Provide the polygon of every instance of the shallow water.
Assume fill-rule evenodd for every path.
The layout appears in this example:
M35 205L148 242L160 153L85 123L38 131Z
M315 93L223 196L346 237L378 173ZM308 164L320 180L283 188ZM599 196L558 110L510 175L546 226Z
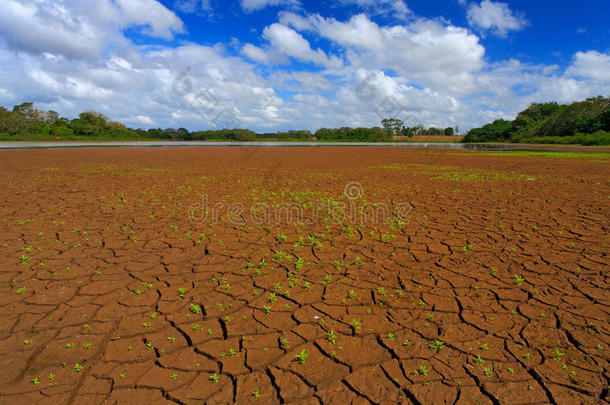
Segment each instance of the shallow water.
M30 149L71 148L102 147L206 147L210 146L253 147L334 147L338 146L367 147L393 147L416 148L430 148L452 150L508 151L549 150L557 150L551 148L537 147L529 147L510 145L493 145L450 143L406 143L402 142L384 143L350 142L217 142L195 141L147 141L141 142L135 141L133 142L0 142L0 149Z

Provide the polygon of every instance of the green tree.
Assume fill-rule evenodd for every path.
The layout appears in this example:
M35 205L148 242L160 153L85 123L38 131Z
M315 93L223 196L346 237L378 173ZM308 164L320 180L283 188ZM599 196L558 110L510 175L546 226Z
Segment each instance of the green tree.
M14 112L21 115L27 120L35 120L37 117L37 111L34 107L33 103L31 102L24 102L23 104L17 105L13 107L13 112Z
M510 136L511 122L501 119L495 121L480 128L471 129L465 137L463 142L504 142L508 140Z
M381 121L382 126L385 130L390 132L395 136L399 135L403 132L404 124L402 120L393 118L386 118Z

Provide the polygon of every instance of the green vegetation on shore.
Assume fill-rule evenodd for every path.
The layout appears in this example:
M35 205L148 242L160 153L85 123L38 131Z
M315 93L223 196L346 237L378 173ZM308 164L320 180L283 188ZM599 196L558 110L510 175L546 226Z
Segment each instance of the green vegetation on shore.
M578 144L591 146L596 145L610 145L610 98L600 96L593 98L589 98L584 101L563 105L554 102L544 103L533 103L526 109L518 114L514 121L497 120L480 128L475 128L469 131L463 141L472 143L485 142L504 142L538 144Z
M290 131L270 133L256 133L247 129L228 129L195 131L191 132L184 128L175 129L171 128L132 129L118 122L112 121L101 113L90 111L82 112L77 119L62 118L56 111L44 111L36 109L31 101L15 106L10 110L0 106L0 141L126 141L149 140L220 141L307 141L330 142L392 142L395 136L405 137L405 141L411 141L415 135L447 135L447 142L454 141L450 138L458 129L448 128L444 129L432 128L426 129L422 126L406 127L401 120L391 118L382 120L382 127L364 128L320 128L314 133L308 130Z

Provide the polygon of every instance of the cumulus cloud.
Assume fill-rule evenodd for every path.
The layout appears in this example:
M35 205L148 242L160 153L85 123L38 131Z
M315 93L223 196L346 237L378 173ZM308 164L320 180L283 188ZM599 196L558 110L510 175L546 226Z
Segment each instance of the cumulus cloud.
M610 54L601 53L596 51L590 51L586 52L576 52L572 66L568 69L567 73L572 76L604 82L610 85Z
M8 106L33 100L39 108L52 109L70 118L87 109L99 111L132 127L184 127L194 130L230 125L265 131L326 127L379 125L382 118L393 117L403 119L407 124L443 127L459 125L464 130L500 118L511 118L530 103L549 100L568 102L610 92L610 55L595 51L576 52L568 68L545 64L533 65L513 59L491 63L485 60L485 49L476 34L447 22L418 18L411 13L407 20L385 25L371 20L373 3L366 0L349 0L369 14L357 14L342 20L319 15L283 12L263 30L258 42L242 44L239 40L208 46L183 41L135 46L121 31L126 27L135 27L147 35L168 39L185 28L177 17L154 0L138 0L140 8L127 4L127 0L56 1L44 0L5 0L3 12L0 16L0 105ZM199 9L204 3L196 0L191 3ZM269 1L250 2L252 7ZM393 5L391 0L375 4ZM328 44L323 50L315 44Z
M267 62L269 58L264 50L254 45L250 44L246 44L241 48L241 53L251 60L259 62Z
M61 2L46 0L24 0L20 1L7 0L3 1L3 11L0 15L0 35L12 49L38 54L46 52L74 59L85 58L94 58L107 48L109 42L123 42L121 30L128 27L142 27L142 32L153 37L172 39L174 33L184 32L184 26L180 19L156 0L116 0L114 3L108 0L93 0L85 2L77 0L68 0Z
M328 67L341 67L342 63L337 57L328 57L321 49L313 50L308 42L303 36L292 29L284 25L278 23L274 23L264 29L263 34L264 38L268 40L273 48L285 55L304 62L312 62L316 64Z
M479 43L478 37L461 28L426 19L419 19L405 25L400 25L381 27L363 14L356 15L344 23L333 18L326 18L316 14L304 17L291 13L281 13L280 22L301 30L310 32L330 40L346 49L346 57L352 66L370 69L391 69L411 81L458 95L472 91L474 86L473 74L483 68L485 48Z
M489 0L484 0L479 4L473 3L468 7L467 14L468 21L471 26L483 32L491 32L497 36L504 37L511 31L518 31L523 29L527 24L527 20L521 15L512 11L506 3L496 2Z

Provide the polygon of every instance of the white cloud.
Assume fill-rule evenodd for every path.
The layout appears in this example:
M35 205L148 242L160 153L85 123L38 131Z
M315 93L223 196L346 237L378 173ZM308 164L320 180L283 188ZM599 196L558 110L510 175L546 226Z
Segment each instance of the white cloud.
M315 50L311 48L309 43L303 36L292 29L284 25L278 23L274 23L264 29L263 34L264 38L268 40L273 48L285 55L304 62L312 62L316 64L328 67L341 67L342 63L337 57L328 57L325 52L319 49Z
M254 45L250 44L246 44L241 48L241 53L250 59L254 61L260 62L264 62L268 61L268 57L264 50Z
M391 69L412 82L449 92L456 95L466 94L474 89L473 75L484 66L484 48L479 42L478 37L470 33L465 29L443 24L439 22L423 19L416 20L406 25L401 25L381 27L363 14L359 14L344 22L318 15L311 15L305 18L292 13L280 13L280 22L328 39L346 49L346 57L353 66L371 70L380 69Z
M527 24L526 19L522 16L511 11L507 3L497 2L489 0L484 0L479 4L474 3L470 4L467 13L468 21L471 26L483 32L489 31L498 36L505 37L511 31L518 31L523 29Z
M596 51L591 51L587 52L576 52L572 66L568 69L567 73L572 76L604 82L610 85L610 54L601 53Z
M117 43L125 42L121 30L128 27L141 27L145 34L159 38L172 39L174 33L180 33L184 31L183 23L177 16L155 0L118 0L114 3L109 0L92 0L85 2L77 0L68 0L61 2L49 0L4 0L3 11L0 15L0 35L10 47L18 51L24 51L37 54L48 53L75 59L96 57L105 50L110 42Z
M140 116L135 117L135 120L133 121L138 121L144 124L152 125L154 122L150 117L146 116L138 115Z
M121 20L123 26L145 26L145 33L153 37L162 38L169 40L173 39L173 33L184 33L184 27L182 21L172 12L156 0L114 0L119 8L119 13Z
M295 6L300 5L300 0L241 0L241 6L244 11L248 13L260 10L270 6Z
M418 18L411 14L405 23L380 25L363 13L343 20L308 14L280 13L278 21L263 29L262 43L245 44L236 39L212 46L181 42L165 45L134 45L121 32L126 26L136 27L151 35L166 38L180 31L182 23L163 7L137 12L121 1L99 0L88 1L6 0L0 19L0 105L9 106L33 100L39 108L55 110L70 118L87 109L99 111L132 127L151 126L202 129L213 127L219 114L235 118L236 125L260 131L326 127L379 125L381 118L393 116L403 119L409 124L442 127L459 125L464 130L500 118L511 118L531 102L550 101L568 102L610 92L610 55L596 51L578 52L567 69L554 65L530 65L514 59L492 63L484 61L485 49L474 33L446 22ZM372 10L367 0L349 0L360 3L366 13ZM153 13L161 17L153 22ZM202 7L199 0L192 4ZM148 0L148 5L159 3Z

